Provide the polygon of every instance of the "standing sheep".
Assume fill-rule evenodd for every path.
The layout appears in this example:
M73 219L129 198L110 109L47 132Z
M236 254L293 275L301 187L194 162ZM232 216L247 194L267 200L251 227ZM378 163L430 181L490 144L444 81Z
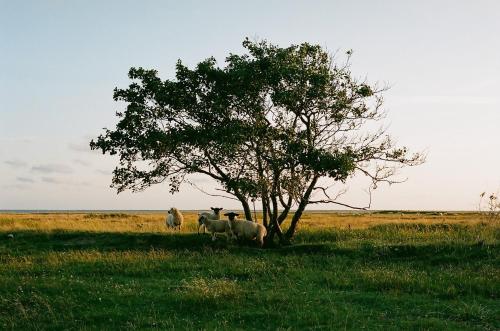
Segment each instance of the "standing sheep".
M213 212L203 212L199 214L198 221L199 224L198 229L198 235L200 232L200 228L203 227L203 233L205 233L206 227L203 222L203 219L212 220L220 220L220 212L223 208L214 207L210 207Z
M201 221L202 221L204 226L212 235L212 241L216 241L216 233L225 233L228 241L231 235L231 229L229 223L229 221L225 220L212 220L205 217L201 217Z
M166 220L166 226L170 228L171 227L175 229L176 229L177 227L180 232L182 226L183 220L183 216L180 211L176 208L172 207L168 212L168 214Z
M258 243L261 248L264 243L264 237L266 236L267 232L266 228L261 224L245 220L237 220L236 218L239 214L232 212L230 212L223 215L228 216L230 229L233 235L239 238L243 238L251 240L255 239Z

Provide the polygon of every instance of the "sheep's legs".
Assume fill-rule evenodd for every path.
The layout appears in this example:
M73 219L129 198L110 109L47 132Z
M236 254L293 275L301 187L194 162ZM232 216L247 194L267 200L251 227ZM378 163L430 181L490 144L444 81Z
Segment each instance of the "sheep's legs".
M216 240L216 236L214 231L212 234L212 241L215 241Z

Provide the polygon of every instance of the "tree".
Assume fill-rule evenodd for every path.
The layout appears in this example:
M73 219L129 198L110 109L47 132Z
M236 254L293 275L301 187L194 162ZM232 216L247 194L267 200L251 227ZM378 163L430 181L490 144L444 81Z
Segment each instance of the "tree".
M329 203L356 208L338 200L339 194L332 194L330 187L319 183L332 184L342 182L357 174L367 176L371 182L370 190L382 182L392 184L400 181L395 177L397 168L421 164L424 160L421 154L410 154L406 148L396 146L383 129L367 131L367 124L381 120L382 90L354 78L350 71L349 56L343 65L335 64L334 59L319 46L306 43L283 48L265 42L252 42L247 39L242 43L249 53L241 55L231 54L226 58L226 67L218 67L214 58L208 58L191 70L178 61L175 80L161 80L155 70L131 68L128 75L133 81L127 89L114 89L114 100L128 103L125 112L118 112L119 121L115 130L108 130L90 143L91 148L120 157L119 166L115 169L112 184L120 192L126 189L140 191L154 184L168 181L172 193L177 192L191 173L205 174L220 183L221 189L240 201L247 219L252 219L248 200L258 200L262 204L263 223L268 230L268 242L278 235L280 242L288 242L294 235L303 212L308 204ZM287 231L281 229L292 208L296 208ZM321 198L312 198L321 193Z

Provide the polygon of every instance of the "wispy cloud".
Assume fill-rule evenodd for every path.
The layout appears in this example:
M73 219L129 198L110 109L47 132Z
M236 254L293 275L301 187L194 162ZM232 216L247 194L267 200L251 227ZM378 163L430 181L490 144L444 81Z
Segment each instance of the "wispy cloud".
M18 184L9 184L11 185L7 185L1 186L5 189L12 190L10 189L20 190L24 190L28 188L24 185Z
M91 150L89 144L81 143L70 143L68 146L70 150L81 152L91 152Z
M71 173L73 170L68 166L60 164L45 164L43 165L34 166L30 169L35 172L46 173Z
M19 160L6 160L8 161L4 161L4 163L10 166L15 167L26 167L27 165L27 163L23 161Z
M34 180L32 178L22 177L16 177L16 180L20 182L29 183L34 183Z
M29 137L20 137L18 138L4 138L0 139L0 144L27 144L31 143L35 141L35 138Z
M103 175L108 175L106 176L112 175L112 171L106 170L98 169L97 168L96 173Z
M73 159L74 163L84 166L90 166L90 163L87 161L79 159L74 159L74 161Z
M59 180L55 178L51 177L42 177L41 180L46 183L57 184L62 184L62 181Z
M96 138L96 135L84 135L84 136L71 142L67 145L70 150L77 152L83 152L92 154L97 155L95 154L100 154L101 152L97 150L91 150L90 146L90 142L91 140Z
M77 181L67 180L63 180L53 177L42 177L41 180L46 183L51 184L62 185L81 186L90 186L90 183L86 181L79 182Z

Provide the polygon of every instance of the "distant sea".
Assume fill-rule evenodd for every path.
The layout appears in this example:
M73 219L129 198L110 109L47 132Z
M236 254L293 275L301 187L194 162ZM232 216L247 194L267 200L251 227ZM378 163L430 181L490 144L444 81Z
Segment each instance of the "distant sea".
M128 213L145 214L149 213L153 214L158 213L166 213L168 210L90 210L86 209L56 210L31 209L27 210L10 210L4 209L6 210L0 210L0 214L12 213L29 214L37 214L60 213ZM187 212L198 212L195 210L184 210Z
M10 214L14 213L21 214L39 214L62 213L116 213L139 214L150 214L167 213L167 210L91 210L87 209L55 210L47 209L48 210L39 209L14 210L0 209L0 214ZM347 214L354 213L352 214L367 213L419 213L425 214L442 213L463 213L478 212L476 211L468 211L464 210L458 211L449 211L441 210L437 211L429 210L377 210L306 210L306 213L332 213ZM184 212L194 212L196 213L208 210L180 210ZM235 211L242 211L237 209L231 209ZM261 210L256 210L256 212L261 212ZM295 210L291 210L292 214Z

